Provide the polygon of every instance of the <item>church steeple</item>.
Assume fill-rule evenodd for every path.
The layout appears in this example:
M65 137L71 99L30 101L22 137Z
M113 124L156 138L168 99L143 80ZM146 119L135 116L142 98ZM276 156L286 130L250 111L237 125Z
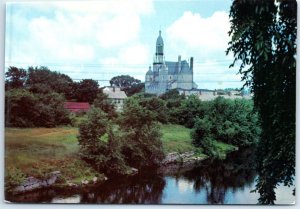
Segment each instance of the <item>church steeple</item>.
M164 44L161 34L161 30L159 30L159 35L156 41L156 51L155 56L154 63L158 64L162 64L164 61Z

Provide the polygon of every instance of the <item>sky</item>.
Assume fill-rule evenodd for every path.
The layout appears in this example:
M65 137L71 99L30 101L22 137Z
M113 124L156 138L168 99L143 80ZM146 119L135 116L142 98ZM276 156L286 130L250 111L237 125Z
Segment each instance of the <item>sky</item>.
M69 75L73 79L91 79L99 80L100 86L108 85L108 80L117 75L129 75L144 81L146 72L152 63L155 50L155 43L160 29L164 42L165 61L177 61L180 54L182 60L188 60L194 56L194 80L200 88L212 89L227 88L237 88L242 87L241 76L237 74L238 68L228 68L233 59L232 55L225 54L230 38L228 34L230 27L229 18L230 0L188 0L184 1L168 0L99 0L93 1L33 2L27 2L7 3L6 8L5 61L5 67L13 66L22 67L26 69L30 66L46 66L50 69Z

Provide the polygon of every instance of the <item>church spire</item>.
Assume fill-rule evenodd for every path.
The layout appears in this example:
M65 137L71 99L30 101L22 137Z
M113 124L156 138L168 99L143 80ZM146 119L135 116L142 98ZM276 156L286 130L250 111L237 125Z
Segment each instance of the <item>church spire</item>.
M164 61L164 44L161 34L161 30L159 30L159 35L156 41L156 48L155 59L155 63L157 63L162 64Z

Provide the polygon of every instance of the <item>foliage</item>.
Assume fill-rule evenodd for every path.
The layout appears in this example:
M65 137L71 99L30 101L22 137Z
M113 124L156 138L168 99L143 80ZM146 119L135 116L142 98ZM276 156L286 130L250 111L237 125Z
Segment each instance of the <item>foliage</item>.
M260 131L258 120L258 115L254 112L252 102L247 100L238 99L234 100L225 99L221 97L219 97L209 103L204 116L196 118L194 128L192 132L193 143L197 146L203 147L206 153L210 155L215 155L216 149L213 143L214 139L225 143L234 145L239 147L243 147L258 143Z
M132 77L128 75L120 75L122 76L117 76L112 78L110 81L110 85L113 86L119 87L123 90L124 90L127 96L131 96L137 93L139 93L143 91L144 89L144 83L141 83L141 81Z
M191 130L191 129L185 127L180 125L170 124L163 124L161 127L162 137L162 141L163 145L164 153L178 152L181 153L199 149L192 145Z
M155 114L151 111L139 104L139 100L133 97L126 100L119 122L122 129L127 135L126 142L124 146L123 152L127 159L130 164L137 167L156 165L158 165L164 156L162 146L161 138L161 134L158 126L155 119Z
M125 91L125 92L127 96L131 96L135 94L137 94L143 92L144 92L145 84L143 83L136 83L138 84L134 84L130 87L126 87L122 89Z
M154 119L162 123L167 123L168 121L168 117L167 112L168 110L166 106L166 102L163 100L159 98L155 97L151 97L147 98L143 98L139 99L139 104L143 107L150 111L151 111L154 116Z
M27 76L27 71L21 68L17 68L17 67L10 66L5 74L6 80L5 79L5 84L6 90L12 89L15 88L22 88L24 87Z
M69 76L54 71L50 71L47 67L42 66L40 67L29 67L28 70L28 74L26 82L26 87L28 87L30 91L34 93L45 94L49 93L54 92L60 93L64 95L68 98L70 96L72 89L71 89L73 81L72 80Z
M6 91L5 98L5 112L6 126L21 127L53 127L57 125L66 124L70 123L69 117L69 113L64 108L64 97L57 93L43 94L34 94L26 90L18 89L14 89Z
M70 123L69 113L64 107L64 103L65 99L62 95L55 92L54 92L47 94L43 94L37 95L38 101L34 106L34 108L38 114L34 122L36 127L54 127L58 125L65 125Z
M227 53L232 52L234 57L233 67L237 60L241 63L239 71L246 86L249 86L254 95L254 103L261 117L262 135L258 151L258 169L259 176L256 187L257 190L260 194L259 202L265 204L273 204L276 199L274 188L281 182L288 186L293 185L293 178L295 174L295 134L296 76L296 62L295 58L296 50L297 14L297 0L279 1L272 0L264 1L255 0L251 1L241 0L234 0L230 11L231 25L231 29L229 33L232 36Z
M5 191L9 192L13 192L13 188L19 185L24 181L26 177L24 173L19 169L14 167L8 166L5 171Z
M184 125L189 128L192 128L194 125L194 119L198 117L202 118L207 114L207 104L206 102L202 102L196 95L192 95L190 96L189 96L181 102L181 105L179 109L179 114L181 115L180 120L180 124ZM177 118L179 116L178 114Z
M160 96L160 98L166 101L167 113L166 111L168 120L171 123L179 124L183 124L181 118L182 116L180 106L181 108L181 103L184 101L185 97L184 95L180 95L178 91L179 90L173 89Z
M128 75L120 75L122 76L117 76L112 78L110 81L110 85L113 86L119 87L121 88L125 88L132 87L133 85L141 83L141 81L132 77Z
M152 112L140 105L138 99L132 98L127 100L117 124L108 123L107 115L100 108L92 108L88 113L88 120L80 125L79 134L78 138L80 147L80 151L82 158L95 167L96 169L111 175L123 175L131 172L130 167L134 166L139 168L145 166L157 165L163 159L163 152L160 132L155 122ZM108 136L108 140L104 140L105 134Z
M73 88L75 89L74 92L74 98L79 102L87 102L91 104L93 103L99 92L100 94L99 86L98 82L94 80L90 79L83 79L83 80L77 83L75 83Z
M38 99L30 92L25 90L19 89L15 89L7 91L6 90L5 97L5 122L6 126L25 127L32 127L35 125L33 119L37 117L38 115L37 110L33 108L35 105Z
M100 91L95 99L93 103L94 107L99 108L106 113L109 119L115 118L117 115L114 105L108 100L108 96L101 91Z

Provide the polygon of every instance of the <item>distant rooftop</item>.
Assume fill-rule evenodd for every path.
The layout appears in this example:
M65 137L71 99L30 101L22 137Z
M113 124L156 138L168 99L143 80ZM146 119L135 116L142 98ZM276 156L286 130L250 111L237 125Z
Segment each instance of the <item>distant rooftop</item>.
M64 108L67 109L72 112L86 112L90 109L90 105L89 103L81 102L65 102L64 104Z
M108 98L113 99L126 99L127 97L124 91L122 91L119 87L115 87L107 86L109 87L105 87L103 90L103 94L104 93L108 95Z

